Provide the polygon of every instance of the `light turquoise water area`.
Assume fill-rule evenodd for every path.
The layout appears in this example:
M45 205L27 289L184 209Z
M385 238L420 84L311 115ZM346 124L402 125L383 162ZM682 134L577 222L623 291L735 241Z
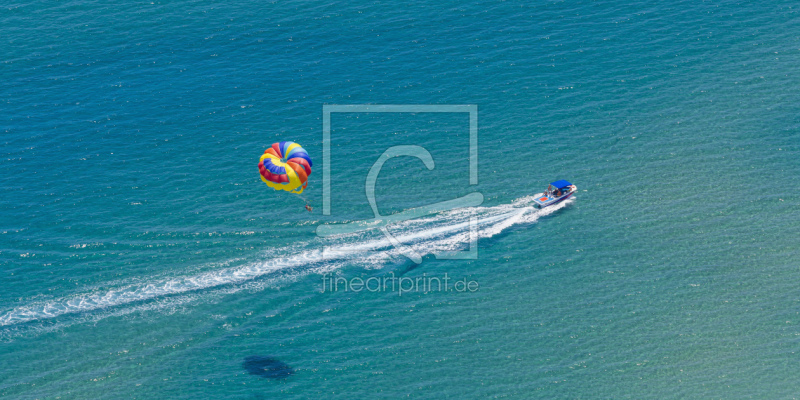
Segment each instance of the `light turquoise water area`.
M8 398L482 398L789 398L797 396L800 343L799 197L800 109L800 15L794 2L450 2L126 2L72 1L5 2L0 13L0 133L0 396ZM363 186L371 165L385 149L398 144L426 147L436 163L431 171L409 156L388 161L377 180L376 201L383 215L479 192L485 199L480 207L443 212L392 226L389 230L425 257L418 267L372 231L321 239L314 233L319 224L373 219ZM322 108L324 104L473 104L478 106L479 185L469 186L469 118L467 114L333 114L331 121L331 216L322 216ZM316 161L304 196L316 209L308 214L301 198L271 190L260 181L256 164L264 149L280 139L300 142ZM380 292L322 291L323 278L445 277L478 282L477 291ZM569 179L580 188L574 199L543 212L530 209L530 197L555 179ZM468 221L476 217L479 237L475 260L439 260L432 252L467 248ZM324 248L345 249L323 261Z

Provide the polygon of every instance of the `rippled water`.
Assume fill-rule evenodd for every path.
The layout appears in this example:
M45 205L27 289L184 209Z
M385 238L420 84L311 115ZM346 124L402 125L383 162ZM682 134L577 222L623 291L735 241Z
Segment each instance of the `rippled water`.
M798 342L798 185L800 25L796 5L788 1L692 3L569 2L393 3L110 3L69 1L4 4L2 10L0 113L0 362L0 396L11 398L235 398L384 397L661 398L734 397L779 398L795 396ZM396 145L422 145L436 162L433 171L409 156L387 161L377 181L376 200L382 216L480 192L482 205L437 213L391 225L388 230L424 259L416 266L378 230L322 238L314 234L319 224L375 219L363 186L372 164L387 147ZM331 121L331 216L322 216L322 104L477 104L479 143L478 185L469 185L469 116L457 113L333 114ZM296 140L316 161L304 199L271 190L260 182L255 164L265 147L278 140ZM323 278L443 278L479 283L476 291L323 291ZM569 179L580 188L574 199L539 212L530 207L530 197L555 179ZM468 248L471 217L477 218L477 260L437 260L435 253ZM307 199L316 209L310 214L302 209Z

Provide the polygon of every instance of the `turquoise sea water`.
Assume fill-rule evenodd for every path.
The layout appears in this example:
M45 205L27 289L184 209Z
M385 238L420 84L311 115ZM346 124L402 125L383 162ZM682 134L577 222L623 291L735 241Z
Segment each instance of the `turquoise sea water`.
M79 1L4 2L0 11L0 133L0 396L11 398L483 398L789 398L797 396L800 345L799 156L800 134L800 13L791 1L741 2L411 2L126 2ZM437 165L430 172L415 158L390 159L377 181L377 203L383 215L479 192L485 197L481 207L440 213L390 227L425 257L419 267L385 244L379 231L329 239L315 236L318 224L374 218L363 189L367 173L380 154L394 144L426 147ZM333 114L331 122L331 216L322 216L322 108L324 104L475 104L479 111L479 185L469 186L469 117L465 114ZM311 215L303 210L303 199L265 187L255 166L263 150L280 139L300 142L316 161L304 197L316 207ZM323 278L445 277L478 282L478 291L379 292L323 291ZM530 197L555 179L569 179L580 188L575 199L541 213L530 209ZM430 252L443 248L466 248L463 226L474 215L480 223L477 260L438 260ZM326 246L349 249L345 254L320 261Z

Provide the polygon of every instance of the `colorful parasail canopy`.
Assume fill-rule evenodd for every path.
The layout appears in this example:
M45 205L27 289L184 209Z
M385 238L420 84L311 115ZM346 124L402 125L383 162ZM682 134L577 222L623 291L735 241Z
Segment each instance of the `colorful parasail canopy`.
M312 160L308 154L299 144L289 141L284 141L272 144L271 148L268 148L261 157L258 165L262 181L263 181L270 187L277 190L282 190L298 194L302 193L307 186L308 177L311 173Z

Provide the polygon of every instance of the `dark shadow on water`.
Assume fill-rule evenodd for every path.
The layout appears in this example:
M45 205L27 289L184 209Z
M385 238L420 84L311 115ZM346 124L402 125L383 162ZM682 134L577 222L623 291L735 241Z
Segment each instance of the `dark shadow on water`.
M260 356L248 356L243 363L243 367L249 374L258 376L263 378L276 379L276 380L285 379L294 374L294 369L287 364L279 360L270 357Z

